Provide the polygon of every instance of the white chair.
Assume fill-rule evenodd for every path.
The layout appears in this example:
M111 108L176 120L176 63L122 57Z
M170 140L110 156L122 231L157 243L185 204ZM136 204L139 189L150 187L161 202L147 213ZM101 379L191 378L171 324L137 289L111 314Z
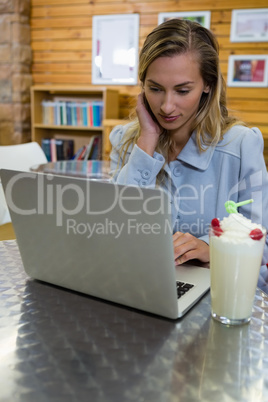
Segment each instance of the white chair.
M31 167L48 162L46 157L40 145L36 142L30 142L28 143L12 145L0 146L0 168L15 170L26 171L30 171ZM0 226L11 221L3 190L1 183L0 184Z

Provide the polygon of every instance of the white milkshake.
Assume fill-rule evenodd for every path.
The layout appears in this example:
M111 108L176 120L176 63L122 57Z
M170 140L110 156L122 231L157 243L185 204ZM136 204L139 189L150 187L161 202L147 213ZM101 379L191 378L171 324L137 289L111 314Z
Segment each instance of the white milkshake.
M210 239L210 259L212 316L216 319L226 324L240 324L249 322L252 313L252 309L261 263L266 234L265 230L261 225L255 224L238 213L232 213L220 222L216 219L212 220Z

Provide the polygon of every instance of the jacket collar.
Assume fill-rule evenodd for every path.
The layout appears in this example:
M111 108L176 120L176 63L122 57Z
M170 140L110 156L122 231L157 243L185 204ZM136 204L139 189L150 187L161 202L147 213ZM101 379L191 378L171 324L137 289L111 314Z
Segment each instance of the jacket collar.
M205 170L207 169L209 165L215 150L215 146L209 146L205 151L201 152L199 150L197 144L196 138L196 134L194 131L187 143L184 147L180 153L177 158L177 160L181 161L196 168L200 170Z

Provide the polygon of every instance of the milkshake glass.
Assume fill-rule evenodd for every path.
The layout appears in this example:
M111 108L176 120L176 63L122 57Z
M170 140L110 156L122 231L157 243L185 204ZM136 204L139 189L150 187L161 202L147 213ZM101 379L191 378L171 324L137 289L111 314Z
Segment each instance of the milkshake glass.
M212 220L210 230L210 261L211 283L211 299L212 317L224 324L236 325L248 323L251 318L253 305L266 237L266 230L260 225L252 223L250 220L238 213L231 213L228 217L224 218L221 222L216 218Z

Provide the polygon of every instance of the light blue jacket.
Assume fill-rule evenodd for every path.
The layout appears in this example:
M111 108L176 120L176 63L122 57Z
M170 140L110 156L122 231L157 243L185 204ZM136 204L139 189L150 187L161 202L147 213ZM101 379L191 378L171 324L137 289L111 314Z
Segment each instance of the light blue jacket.
M208 243L208 230L211 220L216 217L220 219L228 215L224 205L225 201L230 200L237 202L253 198L253 203L240 207L239 212L254 222L259 223L268 229L268 176L263 154L263 136L258 128L249 128L238 125L231 128L224 136L223 140L214 147L210 147L205 151L200 153L197 146L195 132L191 137L175 161L166 164L163 156L155 151L153 158L136 146L129 148L125 164L122 168L122 160L119 161L119 148L125 133L129 125L124 126L118 126L113 129L110 135L110 140L113 147L111 154L111 169L115 171L114 180L119 184L151 187L156 185L156 178L159 172L164 168L164 179L160 185L169 193L172 206L173 231L188 232ZM267 236L263 264L268 262L268 238Z

